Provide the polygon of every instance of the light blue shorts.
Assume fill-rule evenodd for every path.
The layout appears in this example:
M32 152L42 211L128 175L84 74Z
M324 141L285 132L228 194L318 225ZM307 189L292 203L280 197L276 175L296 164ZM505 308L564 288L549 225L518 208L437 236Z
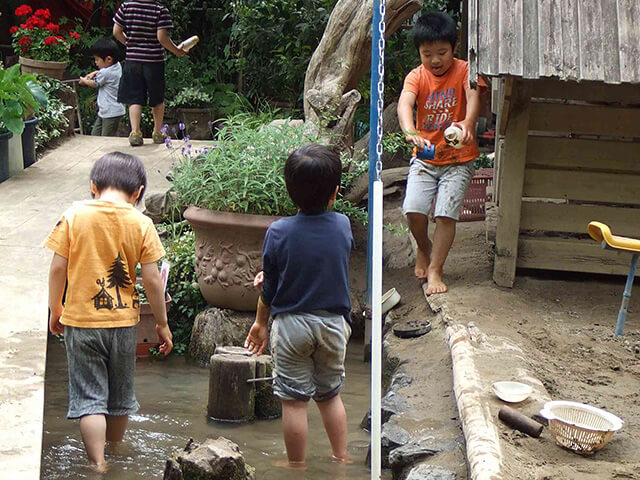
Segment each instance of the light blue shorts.
M275 378L273 388L275 395L284 400L292 400L307 401L312 398L318 402L329 400L341 391L345 376L344 362L348 340L351 334L351 329L344 316L322 311L318 311L311 313L290 313L278 314L274 320L270 336L271 352L274 363Z
M475 172L473 161L457 164L439 166L427 163L413 157L408 176L405 198L403 204L403 213L417 213L428 216L430 212L434 199L437 195L434 213L434 217L447 217L458 221L463 201Z

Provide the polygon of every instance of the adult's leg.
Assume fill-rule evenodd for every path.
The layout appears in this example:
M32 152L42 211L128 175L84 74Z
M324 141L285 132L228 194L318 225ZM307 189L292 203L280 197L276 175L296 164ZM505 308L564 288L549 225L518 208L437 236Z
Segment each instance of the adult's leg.
M163 124L165 105L163 101L152 108L152 112L154 121L154 133L160 133L162 129Z
M422 279L427 278L427 271L431 262L432 244L428 237L428 218L426 215L419 213L408 213L406 215L409 228L417 244L418 249L415 268L414 272L416 277Z
M80 429L82 437L89 460L94 465L100 467L105 465L104 451L106 438L107 424L105 419L105 415L98 414L96 415L89 415L83 416L80 420Z
M297 465L301 465L305 464L306 447L308 432L307 407L308 402L293 400L282 400L282 422L284 439L289 463L293 466Z
M347 453L347 415L340 394L338 394L330 399L323 401L317 403L325 429L331 445L333 458L338 461L347 462L352 461Z
M443 272L443 267L455 237L456 225L456 221L450 218L444 217L437 217L435 220L436 225L431 256L431 261L428 268L427 273L428 284L426 293L429 295L447 292L447 287L442 278Z

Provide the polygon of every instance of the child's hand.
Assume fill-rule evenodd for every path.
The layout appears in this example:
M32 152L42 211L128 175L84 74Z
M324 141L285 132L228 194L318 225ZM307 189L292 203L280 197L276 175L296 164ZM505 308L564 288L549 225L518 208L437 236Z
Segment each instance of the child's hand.
M52 310L50 314L49 326L50 330L53 335L59 335L64 333L64 326L60 323L60 319L62 315L63 307L61 304L60 306Z
M475 133L475 125L469 125L468 122L463 121L461 122L455 122L450 125L455 126L462 130L462 139L461 143L464 145L470 145L474 140L475 136L474 131Z
M268 341L268 327L265 325L261 325L256 322L254 322L245 341L244 347L254 354L259 355L263 352L267 345Z
M264 282L264 272L262 271L260 271L256 276L254 279L253 284L254 287L256 288L260 288Z
M408 134L404 137L406 141L416 146L419 152L425 148L425 145L429 147L431 146L431 142L427 139L418 134Z
M86 85L87 77L83 76L80 76L79 79L79 85Z
M99 70L96 70L86 75L86 78L92 80L96 77L95 76L99 73Z
M156 327L156 331L161 344L158 349L160 353L162 353L166 356L170 353L173 347L172 334L170 330L168 325L163 326L157 325Z

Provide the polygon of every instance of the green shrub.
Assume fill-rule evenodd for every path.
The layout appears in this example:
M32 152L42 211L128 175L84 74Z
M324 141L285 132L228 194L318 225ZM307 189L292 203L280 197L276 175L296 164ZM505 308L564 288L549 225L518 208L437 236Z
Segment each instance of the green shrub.
M184 88L177 93L175 97L167 102L167 106L171 108L181 107L184 108L202 108L211 106L213 99L211 95L198 86L191 86Z
M69 86L63 84L59 81L43 75L39 75L38 80L47 97L47 105L39 111L37 115L39 120L36 127L35 138L35 143L38 150L48 146L57 139L63 135L69 123L64 113L72 107L63 104L59 97L59 92L63 90L70 90Z
M283 173L284 163L291 152L300 146L321 141L318 136L304 133L304 126L294 126L287 122L279 126L267 126L248 116L237 116L228 120L218 134L218 140L213 148L203 153L187 155L177 163L174 170L173 183L180 203L214 210L249 214L282 216L295 214L297 210L287 193ZM343 176L342 189L349 188L357 175L367 165L358 165L349 169L351 160L346 154L343 158L343 165L352 172ZM361 210L340 199L335 206L336 210L360 218Z

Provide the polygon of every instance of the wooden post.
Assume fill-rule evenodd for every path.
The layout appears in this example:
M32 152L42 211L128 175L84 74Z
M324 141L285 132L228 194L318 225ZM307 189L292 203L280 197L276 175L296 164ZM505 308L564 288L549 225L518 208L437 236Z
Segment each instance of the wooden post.
M256 389L254 383L247 383L247 379L255 379L256 365L255 357L235 354L215 354L211 357L210 368L208 411L208 416L216 420L236 422L250 421L254 418Z
M524 81L517 81L513 87L506 124L504 150L500 156L500 177L498 223L496 234L495 259L493 279L499 286L512 287L515 277L522 197L525 169L530 111L531 83Z
M281 404L279 398L274 395L271 381L261 381L256 384L255 415L257 419L272 419L281 417ZM254 358L256 358L256 378L267 378L273 376L273 367L271 355L262 355Z

